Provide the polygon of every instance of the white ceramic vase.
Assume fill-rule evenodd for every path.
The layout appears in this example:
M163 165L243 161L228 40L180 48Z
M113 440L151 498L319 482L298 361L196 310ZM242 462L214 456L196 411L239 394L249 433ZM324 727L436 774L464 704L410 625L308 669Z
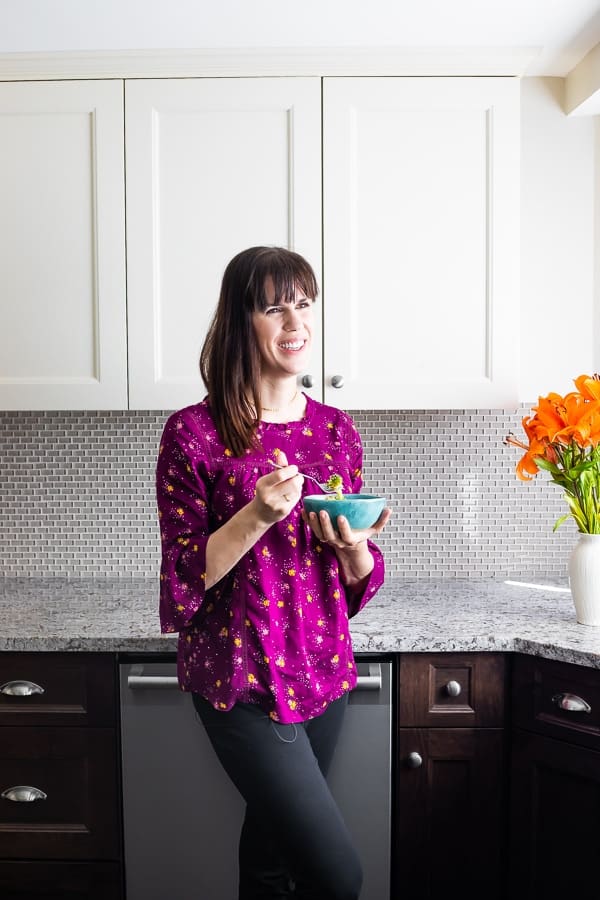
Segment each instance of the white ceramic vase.
M575 607L577 622L584 625L600 627L600 534L592 534L580 533L578 542L570 553L568 564L568 570L572 599Z

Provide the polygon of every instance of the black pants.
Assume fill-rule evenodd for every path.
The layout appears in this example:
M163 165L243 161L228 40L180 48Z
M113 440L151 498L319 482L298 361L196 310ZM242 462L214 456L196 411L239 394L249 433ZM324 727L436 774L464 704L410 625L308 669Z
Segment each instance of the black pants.
M194 704L223 767L246 801L246 812L239 843L240 888L238 900L263 900L288 897L297 900L358 900L362 881L362 869L348 832L325 779L335 748L347 702L347 695L332 703L321 716L296 725L282 725L274 722L257 706L238 702L229 712L216 711L203 697L193 694Z

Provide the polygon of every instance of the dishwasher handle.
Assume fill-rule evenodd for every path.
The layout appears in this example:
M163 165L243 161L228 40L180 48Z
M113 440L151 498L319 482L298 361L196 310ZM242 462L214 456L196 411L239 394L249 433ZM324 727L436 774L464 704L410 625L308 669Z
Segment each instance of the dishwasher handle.
M128 675L127 680L127 684L130 689L143 689L166 688L178 687L178 680L177 676L141 675Z
M129 674L127 678L127 684L129 688L134 690L143 689L170 688L178 687L178 676L150 675ZM369 675L359 675L357 681L354 691L379 691L382 687L382 677L381 664L377 663L368 663Z

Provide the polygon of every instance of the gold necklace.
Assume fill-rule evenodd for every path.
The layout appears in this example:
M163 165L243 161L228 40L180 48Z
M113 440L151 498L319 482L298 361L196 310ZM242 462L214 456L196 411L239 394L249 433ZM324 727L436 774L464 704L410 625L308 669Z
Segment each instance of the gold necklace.
M261 404L261 410L264 411L272 412L276 413L280 412L289 408L296 399L298 395L298 391L297 388L294 394L288 403L281 407L273 408L267 407Z

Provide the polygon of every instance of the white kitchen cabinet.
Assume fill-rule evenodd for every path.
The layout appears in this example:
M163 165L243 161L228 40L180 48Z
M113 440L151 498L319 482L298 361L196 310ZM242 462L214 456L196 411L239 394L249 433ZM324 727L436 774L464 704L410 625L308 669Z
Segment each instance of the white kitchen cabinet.
M235 253L254 245L280 245L298 251L311 262L321 282L321 82L319 78L206 78L126 81L127 237L128 324L130 408L174 408L198 401L205 391L197 369L200 349L217 301L224 266ZM319 313L311 393L320 399L322 388L320 350L321 334Z
M123 126L123 86L120 80L92 81L0 83L0 408L11 410L126 408L127 400Z
M324 268L326 292L324 306L324 376L326 401L345 408L442 408L515 406L518 402L519 332L519 82L513 78L344 78L324 78L323 109ZM342 387L331 386L336 375L342 378Z
M0 271L0 409L174 409L196 401L205 393L198 369L199 352L217 301L224 266L236 252L255 244L282 245L301 252L312 264L321 285L309 393L342 408L451 408L516 406L519 365L519 82L512 78L300 77L218 77L0 84Z

